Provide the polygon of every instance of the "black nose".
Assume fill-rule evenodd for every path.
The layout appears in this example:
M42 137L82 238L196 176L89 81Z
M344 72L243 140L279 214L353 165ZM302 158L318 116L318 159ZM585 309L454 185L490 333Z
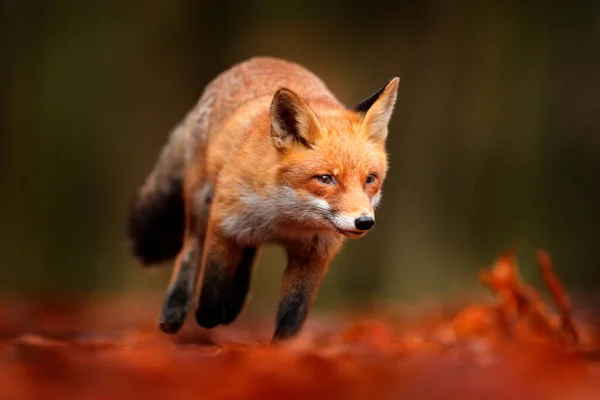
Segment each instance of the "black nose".
M355 226L358 230L365 231L369 230L374 224L375 222L373 218L368 216L362 216L356 219L355 220Z

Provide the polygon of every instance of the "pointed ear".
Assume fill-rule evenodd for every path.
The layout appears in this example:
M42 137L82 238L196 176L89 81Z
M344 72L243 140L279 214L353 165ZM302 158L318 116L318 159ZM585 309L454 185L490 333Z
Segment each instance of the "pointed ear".
M388 126L393 110L396 101L399 82L399 78L395 77L387 83L376 92L355 106L353 110L363 115L362 124L362 128L368 131L370 136L378 140L383 141L387 138L388 132Z
M285 88L280 88L274 95L270 108L271 137L274 147L281 151L286 151L290 149L295 145L299 144L307 148L311 148L314 144L319 133L320 127L319 121L315 113L301 97L293 91Z

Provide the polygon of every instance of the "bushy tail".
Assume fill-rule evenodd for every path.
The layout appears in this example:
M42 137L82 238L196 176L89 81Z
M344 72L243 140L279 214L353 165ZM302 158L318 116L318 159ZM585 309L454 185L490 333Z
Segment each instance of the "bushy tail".
M171 132L167 143L160 154L154 168L133 200L129 212L127 224L128 236L132 252L141 262L143 266L150 266L168 261L174 258L180 250L182 245L185 224L184 205L182 194L182 177L185 165L186 129L184 121Z

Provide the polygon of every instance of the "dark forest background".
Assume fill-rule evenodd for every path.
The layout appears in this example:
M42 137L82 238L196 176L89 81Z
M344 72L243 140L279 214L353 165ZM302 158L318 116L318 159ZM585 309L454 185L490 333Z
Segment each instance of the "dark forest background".
M398 102L389 137L391 168L376 229L361 241L350 241L334 264L318 299L321 305L437 297L477 287L476 272L509 246L518 252L525 277L538 282L533 250L542 246L553 254L557 271L570 287L593 291L600 287L599 212L600 194L600 1L549 2L483 1L364 2L355 0L267 2L241 1L30 1L0 0L0 42L0 288L5 291L44 292L119 292L164 290L171 268L150 273L139 268L127 250L124 224L129 201L151 167L169 131L196 101L205 85L221 70L254 55L273 55L297 61L320 75L340 99L351 105L377 89L391 76L401 76ZM253 283L253 302L271 302L277 296L284 260L279 248L266 248Z

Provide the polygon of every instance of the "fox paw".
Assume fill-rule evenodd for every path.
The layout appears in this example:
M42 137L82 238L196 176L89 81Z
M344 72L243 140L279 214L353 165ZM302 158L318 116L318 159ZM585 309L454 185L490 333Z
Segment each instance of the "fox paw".
M222 308L218 305L214 305L210 306L205 304L201 304L197 310L196 309L195 318L198 324L202 327L208 329L214 328L222 323Z
M184 322L189 302L189 293L183 288L176 288L168 293L163 306L161 314L159 318L159 328L166 333L174 333L178 332Z
M221 323L226 325L234 322L240 313L244 305L244 301L245 297L240 298L240 296L236 296L228 301L222 308L222 312Z
M242 309L244 304L244 297L237 296L227 299L223 299L218 301L209 303L205 301L200 303L195 315L197 323L201 326L208 329L213 328L221 324L227 325L235 321Z

